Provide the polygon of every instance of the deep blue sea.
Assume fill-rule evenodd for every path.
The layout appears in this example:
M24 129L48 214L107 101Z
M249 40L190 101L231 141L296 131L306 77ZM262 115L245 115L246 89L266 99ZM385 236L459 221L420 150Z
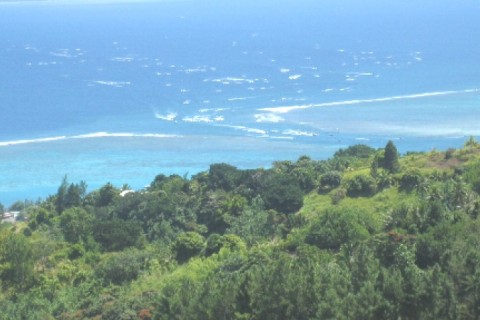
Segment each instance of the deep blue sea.
M262 0L226 1L206 0L189 0L76 4L71 1L0 2L0 202L9 205L16 200L44 198L54 193L66 174L70 182L86 181L90 190L110 182L119 187L125 183L137 189L149 184L157 174L193 174L207 169L210 163L226 162L241 168L269 167L274 160L294 160L304 154L318 160L328 158L339 148L359 143L381 148L392 138L401 152L461 147L468 136L480 136L480 5L479 1L347 0Z

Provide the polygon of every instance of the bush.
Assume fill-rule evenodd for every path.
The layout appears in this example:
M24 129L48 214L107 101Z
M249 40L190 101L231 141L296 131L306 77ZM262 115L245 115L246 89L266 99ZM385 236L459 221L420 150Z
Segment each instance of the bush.
M120 251L127 247L138 245L140 241L142 233L141 227L137 224L133 222L126 221L119 219L115 219L110 221L102 221L96 222L93 232L94 239L101 244L104 250L109 251Z
M85 241L91 236L94 218L90 213L81 208L69 208L64 211L59 218L59 224L62 231L64 235L65 240L69 242L74 243L78 242Z
M265 177L261 187L260 194L264 202L267 209L273 209L281 213L289 214L298 211L303 205L303 193L298 182L293 178L284 174L276 173L270 173Z
M218 164L214 164L210 166L208 178L208 184L211 189L221 189L227 191L231 191L239 185L242 176L240 170L233 166L223 163Z
M384 151L384 158L383 160L384 168L391 173L393 173L398 172L400 168L399 161L399 155L396 147L392 141L388 141Z
M195 232L184 232L179 235L173 245L174 253L175 251L177 261L181 263L188 261L192 257L199 254L203 250L205 240L203 236Z
M325 174L320 177L320 190L323 191L328 191L337 187L341 184L341 178L342 178L340 173L335 171L333 171Z
M347 194L347 190L343 188L341 188L339 189L334 191L330 196L333 204L335 205L339 203L345 198Z
M454 154L456 150L454 148L450 148L446 150L445 155L445 160L449 160L449 159L453 158Z
M422 181L422 177L419 171L410 171L404 174L403 174L401 178L400 179L400 190L409 192L413 190L418 187L421 183Z
M336 208L327 210L315 221L311 225L305 241L310 244L315 245L322 249L329 249L338 250L342 244L348 243L352 243L366 239L372 233L376 230L375 222L367 212L355 209L340 209Z
M370 176L365 175L361 174L356 176L350 180L346 182L347 195L351 197L367 196L371 196L376 193L377 189L376 181Z
M111 283L119 285L123 283L135 280L145 267L145 262L148 257L148 254L144 252L136 250L127 250L120 253L116 253L109 256L96 267L95 274L107 283Z
M79 243L78 243L71 245L68 251L68 257L70 260L74 260L79 258L83 256L85 253L85 249L83 245Z
M349 147L345 149L339 149L336 153L335 151L334 157L347 157L364 158L368 158L374 154L376 150L366 145L361 144L357 144Z

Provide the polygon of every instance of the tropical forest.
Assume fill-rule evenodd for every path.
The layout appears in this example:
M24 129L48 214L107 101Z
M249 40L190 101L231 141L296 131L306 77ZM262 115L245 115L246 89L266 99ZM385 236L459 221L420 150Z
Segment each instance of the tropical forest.
M480 319L480 143L470 137L462 148L439 151L399 153L394 142L388 141L384 148L376 149L361 144L338 150L329 160L315 160L305 155L294 161L276 161L269 168L243 169L224 163L211 164L208 170L189 176L158 174L144 190L132 190L128 185L116 186L108 183L96 190L88 191L87 181L59 181L58 191L44 200L18 202L7 208L1 207L1 212L19 211L17 220L0 224L0 319L124 319L243 319Z

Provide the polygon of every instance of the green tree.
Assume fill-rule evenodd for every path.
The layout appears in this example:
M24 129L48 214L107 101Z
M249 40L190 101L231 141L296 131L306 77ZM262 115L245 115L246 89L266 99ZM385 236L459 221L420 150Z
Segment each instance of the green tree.
M93 235L95 240L101 244L105 251L120 251L127 247L139 245L142 233L142 229L138 224L131 221L126 221L118 219L103 221L97 221L93 227Z
M33 230L35 230L39 227L44 224L49 225L51 225L54 214L50 212L46 209L41 207L36 207L29 210L28 226Z
M74 243L83 241L85 242L92 234L92 230L94 219L93 215L92 215L85 210L81 208L69 208L62 213L59 218L59 225L63 233L65 240L69 242Z
M96 206L102 207L112 205L117 198L118 198L120 193L119 190L114 187L111 183L108 183L102 187L98 192L98 198L97 196Z
M370 196L374 195L377 191L377 185L375 179L369 176L362 174L358 174L351 179L346 182L347 195L351 197Z
M208 178L208 184L211 189L221 189L228 192L234 189L239 186L242 175L240 170L233 166L223 163L218 164L214 164L210 166Z
M65 175L60 186L59 187L55 199L55 204L57 212L60 213L64 210L68 208L81 206L81 205L86 193L87 187L86 182L82 181L78 184L73 183L69 184L67 175Z
M400 190L408 192L410 192L419 187L424 180L425 180L422 176L419 170L410 170L405 173L404 173L400 179L400 183L399 186Z
M396 147L390 139L385 147L383 163L384 168L390 172L391 173L395 173L399 171L400 170L399 159L399 155Z
M4 231L0 236L0 278L2 281L4 286L12 286L17 289L23 290L28 288L32 284L33 278L33 256L31 248L25 236L8 231Z
M322 175L320 178L320 186L319 190L321 191L325 191L327 192L341 185L341 178L342 178L340 173L336 171L332 171Z
M260 188L260 194L265 204L266 209L273 209L279 212L289 214L296 212L303 206L303 193L299 185L298 181L288 175L271 172L264 178Z
M343 157L348 157L363 158L367 159L375 153L375 149L372 148L366 145L361 144L357 144L349 147L345 149L339 149L339 150L335 152L334 157L338 158Z
M358 209L345 209L333 208L323 212L318 219L313 222L309 228L306 240L307 243L318 246L320 248L338 250L341 245L348 243L354 243L361 240L367 239L371 233L374 233L377 227L375 222L369 213Z
M105 282L119 285L136 279L141 272L145 269L146 263L149 256L147 252L131 249L116 253L110 254L95 267L95 274Z
M176 255L177 260L181 263L188 261L192 257L199 254L202 250L204 248L204 244L205 240L203 236L195 232L184 232L179 235L173 245L173 248Z

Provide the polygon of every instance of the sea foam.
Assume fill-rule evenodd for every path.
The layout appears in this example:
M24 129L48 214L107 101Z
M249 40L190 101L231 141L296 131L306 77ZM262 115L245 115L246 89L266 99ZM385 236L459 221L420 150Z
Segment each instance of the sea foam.
M94 80L96 81L91 81L91 83L96 84L107 86L115 87L118 88L122 88L128 85L131 85L131 82L127 81L110 81L98 80Z
M358 99L341 101L302 105L290 106L273 107L263 108L257 110L262 111L273 113L288 113L292 111L312 108L323 107L332 107L339 106L354 105L368 103L385 102L389 101L402 100L415 99L431 97L449 95L469 93L479 92L480 89L468 89L464 90L459 90L441 91L407 95L395 96L381 98L365 99Z
M155 117L158 119L168 121L174 121L176 119L177 115L177 113L174 113L172 112L165 115L163 115L159 113L155 113Z
M288 129L281 132L285 135L299 136L303 136L310 137L317 136L317 134L312 132L303 131L299 130Z
M267 133L267 131L260 129L243 126L237 125L223 125L221 126L231 128L233 129L242 131L246 132L251 133L262 135L266 135Z
M255 114L254 116L256 120L256 122L261 123L276 123L284 121L285 119L273 113L264 113L260 114Z
M111 137L116 138L126 138L124 137L133 138L178 138L183 137L178 135L165 134L151 133L120 133L97 132L91 133L77 135L67 136L62 136L42 138L17 140L7 141L0 142L0 147L6 147L18 145L29 144L45 143L65 140L84 139L107 138Z

